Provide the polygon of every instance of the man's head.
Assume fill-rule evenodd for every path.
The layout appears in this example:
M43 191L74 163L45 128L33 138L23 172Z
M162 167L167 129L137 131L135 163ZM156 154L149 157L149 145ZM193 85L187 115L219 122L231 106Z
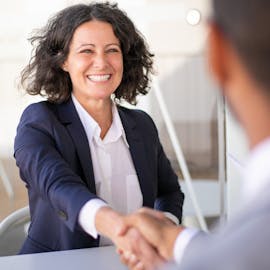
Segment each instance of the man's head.
M267 120L270 113L270 27L270 0L213 0L213 13L209 23L210 31L208 48L209 54L209 60L214 76L220 85L227 100L232 110L239 121L243 126L247 133L251 146L255 145L263 139L270 136L270 125Z
M269 96L270 94L270 77L269 75L270 69L270 1L268 0L213 0L213 13L212 20L223 34L229 40L239 56L243 64L247 69L252 77L264 88L269 90Z

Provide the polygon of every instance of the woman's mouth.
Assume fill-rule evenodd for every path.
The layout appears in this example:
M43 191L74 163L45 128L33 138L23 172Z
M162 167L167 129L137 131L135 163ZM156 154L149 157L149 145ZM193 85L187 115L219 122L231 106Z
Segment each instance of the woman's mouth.
M109 80L111 78L111 74L108 74L104 75L89 75L87 76L89 80L93 81L94 82L103 82Z

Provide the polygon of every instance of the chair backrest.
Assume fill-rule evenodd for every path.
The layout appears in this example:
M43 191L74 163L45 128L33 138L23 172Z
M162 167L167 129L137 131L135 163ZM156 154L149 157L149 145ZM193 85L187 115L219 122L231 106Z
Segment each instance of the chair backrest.
M30 219L30 215L29 206L19 209L12 213L3 220L0 224L0 256L6 256L13 255L17 254L21 247L23 242L27 235L28 226Z

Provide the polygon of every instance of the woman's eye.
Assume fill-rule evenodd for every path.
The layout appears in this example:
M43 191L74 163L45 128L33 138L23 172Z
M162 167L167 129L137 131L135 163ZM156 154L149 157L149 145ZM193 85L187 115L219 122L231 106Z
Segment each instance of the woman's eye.
M82 53L84 53L89 54L94 52L90 49L85 49L80 52Z
M111 48L106 51L110 53L119 52L119 49L117 48Z

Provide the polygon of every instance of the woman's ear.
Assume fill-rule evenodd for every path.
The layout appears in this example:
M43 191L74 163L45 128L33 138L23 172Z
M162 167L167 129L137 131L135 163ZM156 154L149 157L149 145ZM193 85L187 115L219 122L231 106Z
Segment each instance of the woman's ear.
M68 66L66 62L67 61L65 61L62 66L62 69L66 72L68 72Z

